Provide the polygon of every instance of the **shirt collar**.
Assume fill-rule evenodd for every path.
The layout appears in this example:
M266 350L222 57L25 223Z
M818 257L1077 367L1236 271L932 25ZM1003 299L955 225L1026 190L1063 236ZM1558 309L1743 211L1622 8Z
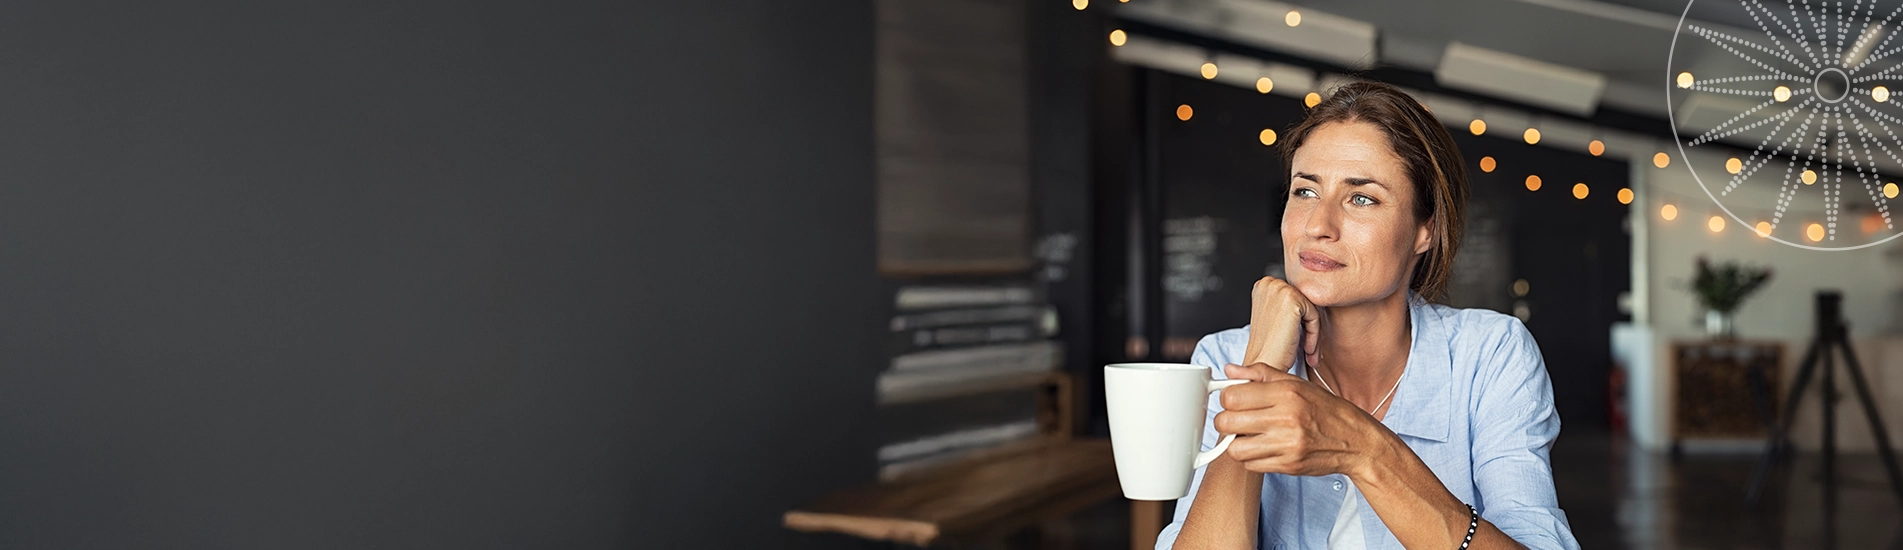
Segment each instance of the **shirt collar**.
M1419 295L1410 290L1408 299L1411 340L1407 363L1395 395L1383 423L1398 434L1417 438L1443 442L1448 439L1451 402L1450 385L1452 376L1451 341L1442 312L1432 307Z

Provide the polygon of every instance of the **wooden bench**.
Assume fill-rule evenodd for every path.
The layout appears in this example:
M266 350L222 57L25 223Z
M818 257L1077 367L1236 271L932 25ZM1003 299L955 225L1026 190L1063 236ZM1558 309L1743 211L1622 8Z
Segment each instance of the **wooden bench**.
M870 540L915 545L921 547L994 540L1026 528L1065 517L1120 495L1111 448L1108 439L1071 437L1071 378L1059 372L1039 382L1048 389L1040 409L1045 431L1038 438L1002 448L937 469L910 474L891 481L840 490L783 515L783 526L797 531L841 533ZM1132 547L1151 549L1162 520L1161 503L1132 501Z

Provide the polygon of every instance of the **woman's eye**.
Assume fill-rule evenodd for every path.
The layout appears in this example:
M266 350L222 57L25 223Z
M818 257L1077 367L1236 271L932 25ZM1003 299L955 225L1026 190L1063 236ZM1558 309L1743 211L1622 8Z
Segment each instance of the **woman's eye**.
M1351 198L1351 203L1357 206L1371 206L1377 203L1373 199L1365 195L1356 195Z
M1299 188L1294 190L1293 195L1297 197L1316 197L1314 189L1304 188Z

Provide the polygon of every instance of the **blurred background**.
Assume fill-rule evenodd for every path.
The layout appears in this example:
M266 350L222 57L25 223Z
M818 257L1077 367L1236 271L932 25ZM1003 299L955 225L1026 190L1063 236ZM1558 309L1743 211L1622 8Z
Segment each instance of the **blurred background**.
M877 0L869 2L403 2L313 4L18 2L0 8L0 259L0 548L1147 548L1170 506L1123 501L1108 459L1100 366L1123 361L1186 361L1201 335L1247 324L1251 282L1281 272L1279 137L1336 84L1365 77L1406 88L1453 131L1472 178L1470 217L1448 304L1517 315L1540 341L1565 427L1552 453L1560 501L1586 548L1879 548L1903 545L1903 497L1876 450L1903 434L1903 261L1889 217L1903 118L1876 88L1892 66L1894 6L1605 0L1270 1L1260 0ZM1838 290L1860 379L1840 360L1800 377L1818 326L1813 300ZM1784 142L1809 144L1817 117L1834 120L1815 174ZM1765 454L1777 423L1789 424L1790 452ZM1827 83L1818 56L1861 71Z

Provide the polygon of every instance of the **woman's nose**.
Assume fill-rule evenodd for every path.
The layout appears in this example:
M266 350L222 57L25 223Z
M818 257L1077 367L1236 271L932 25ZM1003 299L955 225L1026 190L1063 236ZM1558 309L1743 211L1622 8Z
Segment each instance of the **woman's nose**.
M1333 239L1337 234L1338 208L1325 204L1319 204L1309 210L1304 229L1305 236L1316 239Z

